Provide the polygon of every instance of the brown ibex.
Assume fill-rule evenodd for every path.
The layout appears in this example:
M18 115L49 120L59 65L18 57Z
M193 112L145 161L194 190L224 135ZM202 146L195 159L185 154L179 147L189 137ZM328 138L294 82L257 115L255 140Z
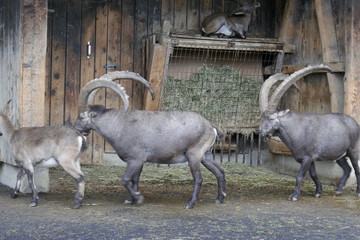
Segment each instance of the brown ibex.
M46 168L60 166L74 178L78 184L74 202L74 208L79 208L84 196L84 190L85 186L84 177L80 167L80 162L79 155L86 147L86 138L70 126L60 125L37 127L25 127L16 129L10 121L11 112L9 106L10 100L0 115L0 134L9 147L16 163L20 168L15 187L11 195L13 199L18 196L21 180L25 173L27 174L30 187L32 191L32 199L30 205L32 207L37 206L39 197L34 180L34 167L42 167Z
M256 8L260 7L260 3L256 2L254 3L244 2L242 3L238 3L238 7L235 11L230 14L222 13L215 13L210 15L206 17L202 23L201 27L201 31L202 35L206 36L210 36L215 35L219 37L224 37L246 38L246 32L248 31L248 27L251 20L251 15Z

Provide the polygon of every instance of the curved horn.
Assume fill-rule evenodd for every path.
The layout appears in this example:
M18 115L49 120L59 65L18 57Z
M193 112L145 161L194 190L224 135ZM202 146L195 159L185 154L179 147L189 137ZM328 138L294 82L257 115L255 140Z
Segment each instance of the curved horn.
M129 108L129 104L128 97L124 89L121 85L111 81L102 79L95 79L91 81L90 81L81 89L78 100L78 109L79 113L86 111L87 107L89 104L88 103L92 104L94 102L89 102L89 95L93 92L100 88L104 88L105 87L110 88L116 92L122 99L124 103L124 110L127 112Z
M285 79L285 78L289 76L286 74L279 73L271 76L265 81L261 87L259 97L259 105L261 113L262 113L268 110L269 93L272 86L277 82Z
M272 95L269 101L268 108L267 110L271 111L275 111L277 106L280 101L281 98L288 88L298 80L304 77L305 76L315 72L322 71L332 72L331 68L325 65L321 64L319 65L313 66L309 66L295 72L286 78L276 89Z
M149 91L151 93L152 99L153 101L155 98L155 93L149 82L142 77L137 73L125 71L115 71L102 75L99 79L103 80L112 81L119 79L130 79L138 81L145 85L145 86ZM88 103L91 104L95 101L94 100L96 94L98 90L94 90L90 95L88 99Z

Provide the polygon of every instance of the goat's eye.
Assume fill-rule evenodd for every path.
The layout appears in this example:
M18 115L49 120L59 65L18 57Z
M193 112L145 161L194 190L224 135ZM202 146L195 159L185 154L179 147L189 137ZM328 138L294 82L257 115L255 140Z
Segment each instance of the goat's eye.
M91 118L96 117L96 113L92 112L90 112L89 115Z

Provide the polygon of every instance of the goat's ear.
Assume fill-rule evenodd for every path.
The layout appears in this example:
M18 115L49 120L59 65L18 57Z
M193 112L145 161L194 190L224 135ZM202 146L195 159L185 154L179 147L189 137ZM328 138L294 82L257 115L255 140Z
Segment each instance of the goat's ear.
M288 109L281 111L278 112L278 116L281 117L285 116L290 110Z
M8 119L12 119L12 118L14 114L14 109L12 109L10 108L10 104L12 100L11 98L4 107L2 113L7 116L10 118Z

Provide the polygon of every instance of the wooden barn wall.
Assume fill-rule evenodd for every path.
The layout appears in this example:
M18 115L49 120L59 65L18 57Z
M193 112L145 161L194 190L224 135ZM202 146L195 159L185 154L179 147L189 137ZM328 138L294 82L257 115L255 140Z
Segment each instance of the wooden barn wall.
M19 115L19 105L18 98L19 94L18 89L20 77L20 67L21 45L21 6L20 1L6 0L4 1L0 1L0 77L0 112L2 110L8 100L12 99L11 106L15 109L13 119L18 119ZM8 161L11 159L7 151L1 151L7 148L4 141L0 141L0 157L2 161Z
M48 78L46 95L48 106L47 115L49 124L62 124L68 120L74 123L78 113L77 104L79 91L87 82L110 71L119 70L134 71L145 77L143 50L143 41L145 37L153 33L153 29L160 29L161 10L161 2L157 0L74 0L49 0L48 37L47 72ZM87 154L83 159L83 163L102 164L104 152L113 152L112 148L104 144L104 140L96 134L89 138L90 147ZM138 83L128 80L120 81L130 98L131 109L142 109L144 87ZM102 90L97 95L95 103L105 105L109 107L118 107L121 102L117 96L110 90ZM87 57L88 41L91 45L91 55ZM112 66L116 65L116 69L106 69L105 65Z
M291 2L291 9L290 13L292 17L291 19L283 19L283 24L279 38L284 41L295 45L296 51L294 54L285 54L284 65L303 66L323 63L323 59L322 46L319 29L319 25L314 1L306 1L296 0ZM294 87L290 88L283 98L282 107L291 109L298 112L315 112L320 113L331 112L331 95L326 74L311 74L298 82L298 89ZM339 62L344 62L345 57L344 20L344 1L331 0L332 12L334 22L329 24L334 24L336 37L336 41L338 45ZM345 75L341 72L335 74Z

